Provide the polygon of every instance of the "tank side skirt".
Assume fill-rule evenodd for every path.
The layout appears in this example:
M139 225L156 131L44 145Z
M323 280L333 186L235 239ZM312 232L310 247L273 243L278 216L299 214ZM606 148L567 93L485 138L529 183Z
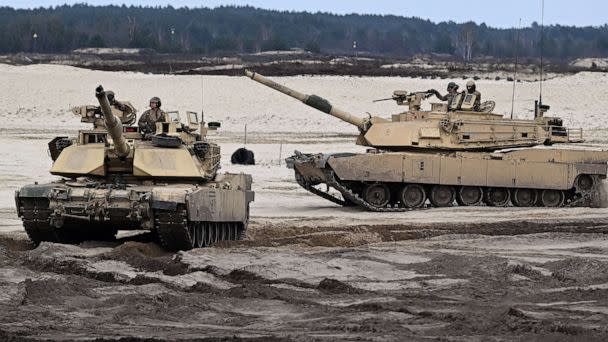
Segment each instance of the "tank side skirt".
M545 164L553 174L563 174L563 179L548 186L538 188L568 191L573 188L576 177L581 174L600 175L606 173L606 164L591 164L579 163L575 164L544 162L530 162L529 171L521 164L510 160L478 159L461 158L445 156L427 156L415 155L403 157L404 163L401 170L393 172L386 172L378 165L386 165L381 161L389 160L388 167L394 162L389 155L377 154L379 155L355 155L352 163L348 157L343 160L339 157L329 159L329 166L335 170L336 176L343 180L354 181L400 183L413 183L430 185L437 184L456 186L470 186L516 188L536 188L531 185L534 179L540 179L549 175L539 173ZM486 175L476 180L475 176L465 174L469 180L453 177L452 172L459 173L465 173L465 170L475 170L484 172ZM418 162L425 165L425 172L419 172L413 167L408 166L410 162ZM454 169L455 165L446 165L452 160L461 162L458 170ZM361 165L366 176L362 178L363 172L359 169L352 171L357 165ZM474 165L481 162L486 164L480 169ZM526 172L534 172L530 175L523 176ZM509 179L507 183L498 180L503 179ZM518 177L519 172L523 175ZM441 170L446 166L446 170Z
M296 180L301 187L310 192L318 196L337 204L345 206L348 205L357 205L369 211L382 212L403 212L413 210L420 210L426 208L407 208L399 207L393 203L383 207L378 207L370 204L357 193L341 182L328 164L323 170L325 177L325 182L321 183L333 188L341 193L342 198L333 195L326 191L322 191L314 187L306 181L304 175L298 174L297 167L295 174ZM593 175L594 183L594 187L588 190L580 189L576 187L564 192L567 197L565 202L562 206L572 207L581 206L592 206L599 198L599 188L601 184L601 176ZM396 184L419 184L415 182L405 182L388 182ZM465 185L449 185L452 186L467 186ZM361 182L364 184L374 182ZM487 189L487 185L481 187ZM510 190L513 187L505 187Z

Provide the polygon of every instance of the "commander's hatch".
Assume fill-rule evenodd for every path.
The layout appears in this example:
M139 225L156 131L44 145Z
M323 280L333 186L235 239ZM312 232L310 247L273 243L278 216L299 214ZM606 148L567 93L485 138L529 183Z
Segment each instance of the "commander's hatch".
M159 134L174 135L178 135L182 130L182 126L180 116L178 111L169 111L165 113L165 122L157 122L157 126L156 133Z
M198 113L191 111L187 111L186 113L188 125L188 131L193 132L199 129L199 122Z
M166 117L166 121L170 123L177 123L181 122L180 116L178 111L170 111L165 113Z

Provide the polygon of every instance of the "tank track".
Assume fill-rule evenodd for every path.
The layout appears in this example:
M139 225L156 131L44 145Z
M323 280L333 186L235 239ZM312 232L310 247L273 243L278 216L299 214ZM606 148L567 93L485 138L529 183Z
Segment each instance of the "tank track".
M50 216L53 212L49 207L49 201L44 198L20 198L22 216L23 226L29 238L35 246L39 245L42 241L57 242L57 238L53 228L50 224Z
M220 241L234 241L244 239L246 228L246 223L238 222L191 222L187 220L188 215L186 209L180 208L175 211L166 211L158 210L154 212L154 229L160 243L166 250L172 251L189 250L195 248L208 247Z
M53 210L49 208L49 201L45 198L20 198L23 226L29 238L36 246L44 241L69 244L79 243L88 240L98 240L107 241L113 239L117 231L94 223L66 222L63 227L57 228L51 224L51 217ZM81 225L89 225L88 229L84 229Z
M599 176L592 176L594 186L589 190L585 190L577 189L575 196L570 202L566 203L566 207L575 207L584 206L599 207L601 204L601 189L602 181Z
M305 181L304 177L301 175L297 169L293 169L295 170L295 177L298 184L303 188L313 194L323 198L329 201L342 206L352 206L351 202L349 202L336 196L332 195L327 192L322 191L316 188L309 183Z
M324 172L328 185L333 187L341 193L344 197L352 203L361 207L369 211L378 212L406 212L416 210L425 210L429 208L416 208L394 207L377 207L370 204L362 198L357 194L337 181L335 177L335 173L330 169L325 169Z
M160 243L165 249L173 251L184 250L188 250L192 248L193 244L189 234L188 228L187 213L185 209L179 209L175 211L154 211L154 228Z
M334 171L330 169L324 169L326 184L340 192L344 199L342 199L317 189L310 184L306 182L296 169L296 181L301 187L318 196L337 204L345 206L350 205L356 205L369 211L376 212L406 212L416 210L426 210L430 207L414 208L408 208L393 206L379 207L372 205L366 201L356 193L341 183L336 179ZM594 187L588 191L577 190L573 197L566 200L562 207L570 207L591 206L599 202L601 181L598 176L594 176Z

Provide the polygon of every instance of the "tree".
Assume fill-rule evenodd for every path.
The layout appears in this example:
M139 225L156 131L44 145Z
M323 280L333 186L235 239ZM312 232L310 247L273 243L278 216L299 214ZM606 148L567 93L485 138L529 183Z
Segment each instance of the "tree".
M89 40L88 45L90 47L100 48L106 46L104 41L100 34L96 34Z
M0 6L0 53L12 53L35 50L42 53L60 53L83 47L134 47L154 49L161 52L219 54L250 53L265 50L283 50L293 47L303 47L315 53L353 54L353 41L357 41L357 51L386 56L405 57L421 53L454 54L467 61L479 56L493 56L499 58L512 58L516 47L513 43L516 29L496 29L483 24L444 22L437 24L417 18L370 15L335 15L326 13L287 12L263 10L250 7L223 6L215 8L190 8L124 6L94 6L79 4L44 8L18 10ZM551 59L567 60L584 57L608 57L608 25L596 27L572 27L552 25L544 27L544 56ZM517 53L523 59L540 57L540 26L534 22L530 27L522 28ZM32 36L35 31L39 35L35 41Z
M463 59L466 60L471 60L473 53L473 47L475 43L475 30L476 26L474 22L469 22L462 25L458 36L457 45Z

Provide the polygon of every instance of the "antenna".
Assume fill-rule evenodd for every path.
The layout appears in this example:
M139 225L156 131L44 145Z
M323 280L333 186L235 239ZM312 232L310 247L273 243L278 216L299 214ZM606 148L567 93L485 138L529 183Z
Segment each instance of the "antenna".
M201 79L200 77L201 83L201 118L200 122L203 123L204 123L204 85L203 74L201 71Z
M541 5L541 26L540 49L540 85L539 104L542 105L543 76L544 72L543 67L544 69L544 59L543 61L544 53L544 17L545 1L541 0L542 4Z
M512 102L511 115L511 119L513 119L514 109L514 103L515 93L517 78L518 56L518 47L520 39L521 21L521 17L519 20L519 24L516 35L515 46L514 50L515 54L515 59L514 72L513 83Z

